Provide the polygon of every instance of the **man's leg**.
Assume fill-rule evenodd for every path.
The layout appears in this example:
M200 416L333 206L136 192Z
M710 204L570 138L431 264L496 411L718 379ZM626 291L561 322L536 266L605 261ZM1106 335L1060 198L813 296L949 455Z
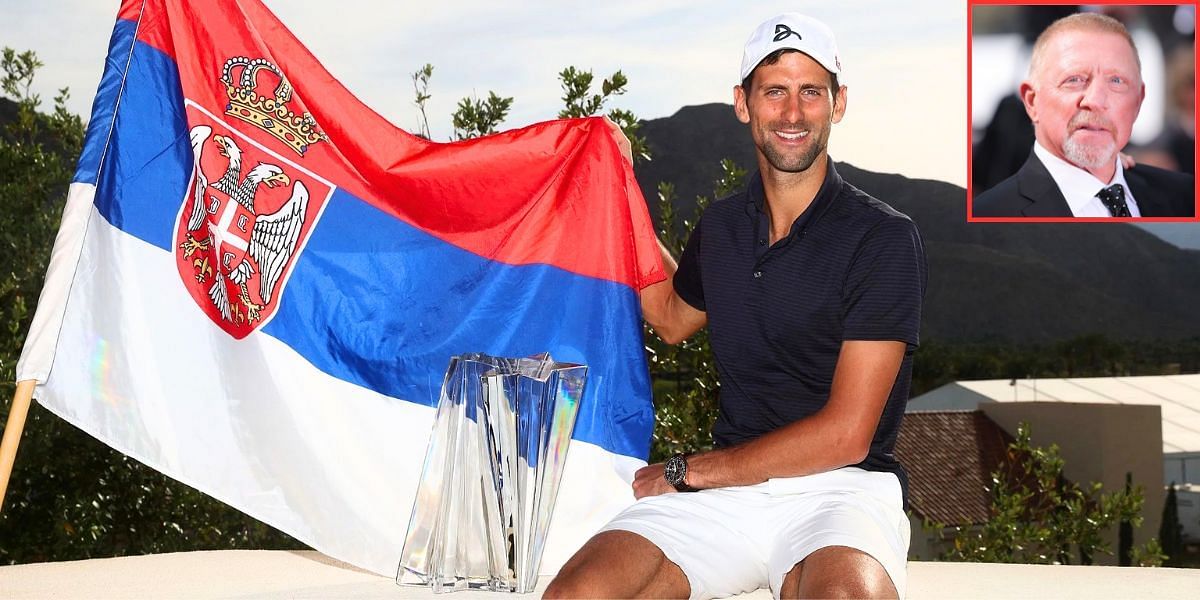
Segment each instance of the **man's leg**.
M642 536L627 531L612 530L599 533L588 541L563 567L545 591L544 598L685 598L689 596L690 588L687 578L679 567L667 559L660 549Z
M780 590L780 598L897 598L897 591L884 567L875 559L866 553L844 546L829 546L813 552L786 574Z

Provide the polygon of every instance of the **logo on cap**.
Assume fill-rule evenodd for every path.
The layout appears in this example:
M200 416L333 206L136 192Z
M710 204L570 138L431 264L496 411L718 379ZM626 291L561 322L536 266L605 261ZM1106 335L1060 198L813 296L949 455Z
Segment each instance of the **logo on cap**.
M795 35L798 40L803 40L802 36L797 32L791 29L788 25L780 23L775 26L775 34L773 38L773 42L779 42L785 40L790 35Z

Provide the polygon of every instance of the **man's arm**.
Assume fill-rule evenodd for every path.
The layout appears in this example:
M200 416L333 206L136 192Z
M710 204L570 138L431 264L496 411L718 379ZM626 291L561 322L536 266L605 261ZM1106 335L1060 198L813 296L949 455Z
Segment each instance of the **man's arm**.
M663 341L669 344L676 344L688 338L706 324L706 313L691 306L678 295L673 286L673 278L677 268L677 263L659 239L658 244L667 276L664 280L641 289L640 299L644 318Z
M868 454L871 442L905 354L906 343L897 341L867 341L851 340L843 342L836 366L829 400L823 408L812 415L763 435L750 442L729 448L711 451L689 457L686 484L700 489L757 484L772 478L800 476L828 471L861 462ZM633 485L636 498L676 491L663 477L663 464L659 463L638 470Z
M643 288L640 293L640 300L644 319L649 323L659 337L669 344L676 344L688 338L706 324L706 314L685 302L675 291L673 285L673 278L678 266L676 261L660 240L657 240L666 276L664 280ZM607 117L603 117L620 152L631 168L633 164L630 142L617 124Z

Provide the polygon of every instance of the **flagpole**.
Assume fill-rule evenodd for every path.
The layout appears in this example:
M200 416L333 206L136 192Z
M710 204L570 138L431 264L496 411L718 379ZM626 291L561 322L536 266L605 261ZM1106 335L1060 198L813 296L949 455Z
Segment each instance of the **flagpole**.
M25 424L32 397L32 393L36 385L37 381L33 379L18 381L0 446L0 512L2 512L7 487L14 463L18 444Z

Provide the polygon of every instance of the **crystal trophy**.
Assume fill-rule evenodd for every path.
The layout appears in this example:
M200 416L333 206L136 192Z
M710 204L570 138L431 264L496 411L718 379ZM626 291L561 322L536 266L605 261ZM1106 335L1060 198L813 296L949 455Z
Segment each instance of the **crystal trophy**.
M505 358L472 353L452 358L444 379L417 495L413 506L397 576L398 584L428 586L436 593L472 589L526 593L535 589L540 561L586 377L587 366L556 362L546 353L525 358Z

